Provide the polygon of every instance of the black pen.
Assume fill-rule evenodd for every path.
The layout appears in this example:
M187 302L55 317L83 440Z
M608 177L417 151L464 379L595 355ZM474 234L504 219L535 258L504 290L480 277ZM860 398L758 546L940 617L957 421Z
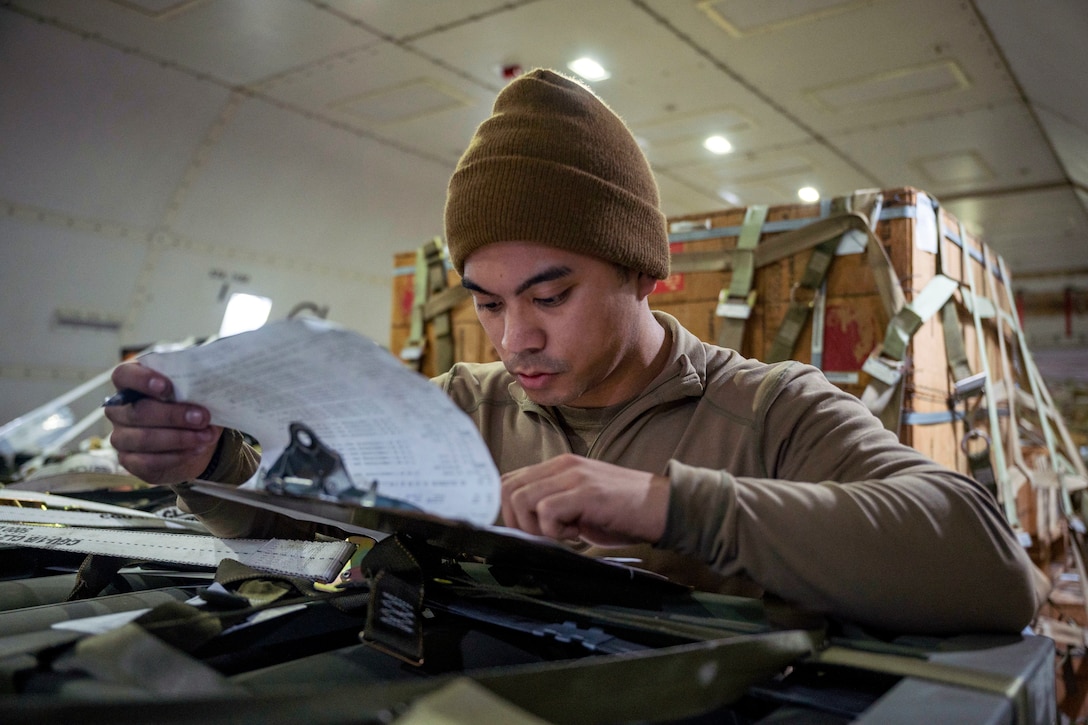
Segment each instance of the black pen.
M111 407L132 404L144 398L151 397L146 394L133 389L126 388L105 399L102 407Z

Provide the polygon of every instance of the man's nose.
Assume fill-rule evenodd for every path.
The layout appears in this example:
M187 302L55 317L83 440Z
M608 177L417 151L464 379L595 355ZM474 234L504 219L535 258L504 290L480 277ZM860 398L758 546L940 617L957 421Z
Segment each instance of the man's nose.
M530 311L508 309L504 321L502 344L504 349L510 352L517 353L541 349L544 347L545 335L544 331Z

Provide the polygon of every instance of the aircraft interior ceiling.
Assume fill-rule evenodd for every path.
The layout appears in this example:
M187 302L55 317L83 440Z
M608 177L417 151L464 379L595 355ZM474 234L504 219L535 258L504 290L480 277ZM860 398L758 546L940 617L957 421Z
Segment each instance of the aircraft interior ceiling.
M510 74L540 66L564 70L575 57L592 56L612 75L591 85L631 126L655 169L666 214L675 216L755 204L794 204L806 185L828 199L868 188L917 187L938 201L1005 259L1016 286L1043 306L1024 326L1033 348L1062 350L1057 363L1073 375L1087 367L1088 199L1088 5L1081 0L793 0L0 0L0 227L5 343L0 361L0 423L11 420L110 368L123 348L215 334L231 292L249 292L271 298L273 319L306 304L384 343L389 335L393 257L441 234L445 186L461 152ZM702 139L715 134L727 138L732 151L718 155L704 148Z

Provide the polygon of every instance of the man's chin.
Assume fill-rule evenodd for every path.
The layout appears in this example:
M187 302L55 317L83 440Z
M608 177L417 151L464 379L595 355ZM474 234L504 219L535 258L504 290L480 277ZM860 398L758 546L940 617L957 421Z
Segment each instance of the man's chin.
M555 387L541 388L528 388L523 385L522 387L530 401L538 405L551 407L552 406L560 406L569 404L576 396L572 395L569 391L560 390Z

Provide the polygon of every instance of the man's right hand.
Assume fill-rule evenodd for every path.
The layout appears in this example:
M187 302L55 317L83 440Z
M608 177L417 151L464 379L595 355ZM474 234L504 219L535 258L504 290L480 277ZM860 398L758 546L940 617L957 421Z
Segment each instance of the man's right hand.
M151 484L175 484L195 478L206 469L217 447L223 428L210 425L210 414L205 408L192 404L175 402L172 384L166 377L138 363L123 363L113 370L112 381L118 390L130 389L148 395L132 404L105 407L105 414L114 426L111 441L122 466L135 476Z

